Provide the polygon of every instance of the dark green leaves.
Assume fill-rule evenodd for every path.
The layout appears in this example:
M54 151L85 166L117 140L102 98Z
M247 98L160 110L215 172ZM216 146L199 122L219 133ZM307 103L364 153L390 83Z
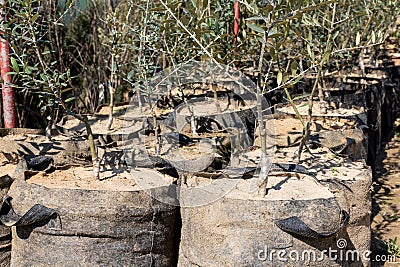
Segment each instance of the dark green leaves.
M264 34L265 32L265 30L261 27L251 23L246 23L246 26L249 27L249 28L257 33L259 33Z
M13 70L17 73L21 72L20 71L19 66L16 59L13 57L9 58L11 59L11 66Z

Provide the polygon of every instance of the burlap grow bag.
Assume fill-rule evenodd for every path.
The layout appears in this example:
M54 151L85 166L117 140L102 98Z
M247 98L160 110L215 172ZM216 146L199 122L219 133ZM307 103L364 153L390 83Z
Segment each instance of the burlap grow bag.
M0 267L6 267L10 265L11 251L11 230L9 227L0 224ZM11 177L9 175L5 175L1 176L1 169L0 172L0 198L2 198L6 195L10 185L12 181Z
M168 186L146 190L128 191L117 191L50 188L17 180L10 189L8 196L3 203L1 220L12 227L13 240L11 266L171 266L173 262L173 230L177 208L159 202L150 195L164 194L169 195Z
M5 267L10 266L11 250L11 229L3 225L1 226L0 227L0 267Z
M266 197L262 198L246 193L254 179L242 180L226 195L213 202L206 205L181 208L182 220L182 232L179 256L178 266L322 266L368 266L369 264L361 255L364 251L369 250L369 223L365 220L368 216L369 193L364 190L364 195L360 192L350 200L346 198L349 203L345 204L341 195L337 196L329 191L327 187L319 185L307 178L300 179L294 178L270 177L270 183L274 185ZM354 182L354 187L363 184L370 184L370 174L362 173ZM344 256L340 257L339 253L350 254L357 249L360 253L360 259ZM196 178L197 187L210 183L205 180L201 183L200 178ZM355 214L353 208L367 207ZM185 196L181 195L181 203L185 204ZM334 250L332 257L327 253ZM204 195L210 196L210 189Z
M254 131L255 119L255 109L256 103L249 99L240 106L226 103L226 100L220 100L219 104L221 109L220 113L217 111L215 99L206 98L196 98L187 105L182 105L176 108L173 117L173 122L176 126L177 129L182 129L186 125L190 125L192 112L196 119L206 118L213 121L224 127L245 127L250 134Z

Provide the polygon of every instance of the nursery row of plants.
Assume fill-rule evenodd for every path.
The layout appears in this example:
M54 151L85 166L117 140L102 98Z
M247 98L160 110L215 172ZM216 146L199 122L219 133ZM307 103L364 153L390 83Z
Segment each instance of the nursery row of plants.
M2 24L5 38L10 42L12 77L17 97L17 113L20 127L51 128L66 113L73 114L92 113L105 102L110 105L110 119L106 126L111 128L114 103L129 100L132 95L143 96L152 95L151 78L164 69L195 60L210 61L214 64L223 64L248 74L257 85L256 95L265 96L273 104L284 101L292 102L296 97L309 99L310 112L314 96L318 95L320 101L330 93L324 92L325 80L333 75L341 79L353 70L348 66L360 65L361 76L366 74L363 60L365 52L370 55L372 61L376 60L376 49L389 35L389 28L394 22L399 9L395 1L384 2L346 1L295 1L283 2L239 1L234 4L229 1L76 1L8 1ZM304 128L304 142L309 134L308 125L295 110ZM97 158L94 152L91 157Z
M396 1L281 1L238 1L240 11L236 19L233 2L227 0L171 1L77 1L35 1L7 1L6 14L1 26L11 46L11 61L13 80L18 97L17 106L20 127L46 127L48 120L59 119L65 111L58 111L61 103L77 113L93 113L101 104L109 103L111 99L116 102L127 101L133 93L148 94L149 79L163 69L193 60L210 60L239 69L252 76L261 86L261 94L284 94L272 101L279 101L300 95L307 98L312 88L293 86L304 82L304 77L316 77L318 96L323 97L322 79L332 75L345 76L351 67L358 64L365 75L361 56L367 52L374 59L376 49L389 35L389 27L394 23L399 8ZM234 29L235 19L239 27Z
M330 248L348 251L367 251L370 247L370 187L377 154L389 133L399 109L399 72L393 60L400 35L395 27L400 8L396 1L308 1L148 0L70 1L9 0L2 6L1 37L9 43L12 86L15 90L18 127L39 129L1 129L0 174L4 198L0 212L4 262L11 260L11 266L105 265L110 266L219 266L248 265L285 266L286 262L266 257L268 248L322 253L320 259L314 266L331 265L368 266L371 259L333 259L323 252ZM302 266L311 260L297 259L292 266Z

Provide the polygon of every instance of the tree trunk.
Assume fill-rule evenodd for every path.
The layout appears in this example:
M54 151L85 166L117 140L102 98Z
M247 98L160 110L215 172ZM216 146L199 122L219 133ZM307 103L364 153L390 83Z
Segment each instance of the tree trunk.
M0 34L1 68L1 77L3 81L2 88L3 111L4 121L4 128L13 128L17 127L17 122L15 102L15 95L14 90L11 85L12 81L11 75L7 73L11 72L9 52L9 42L4 37L4 29L0 29ZM0 0L0 14L7 14L4 0ZM1 20L6 22L6 15L1 15Z

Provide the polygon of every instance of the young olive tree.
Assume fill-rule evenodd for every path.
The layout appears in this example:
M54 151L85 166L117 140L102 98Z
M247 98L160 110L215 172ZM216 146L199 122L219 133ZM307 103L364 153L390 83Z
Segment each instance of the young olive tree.
M367 2L363 1L274 1L262 6L244 0L239 2L251 15L245 19L248 30L247 35L256 35L260 43L254 44L260 48L260 59L257 70L258 74L258 95L277 90L283 90L296 115L303 125L303 137L297 151L297 157L300 162L302 151L306 144L310 131L314 97L318 88L320 100L324 100L322 89L319 85L322 77L326 76L331 69L339 67L346 62L342 58L355 58L364 47L373 47L381 43L384 39L383 33L387 29L389 20L385 19L381 10L384 1ZM294 102L290 89L306 75L313 77L313 84L308 99L308 109L307 120L300 114ZM262 149L262 156L266 153L265 129L263 127L263 117L258 117ZM266 175L261 172L260 183L261 192L265 192L267 181ZM393 11L391 17L392 21L397 12Z
M56 119L59 108L83 122L86 128L94 167L93 174L97 179L99 176L100 160L97 156L97 152L94 144L93 135L87 117L83 115L76 114L68 107L68 103L74 100L74 97L68 97L67 94L70 90L70 84L72 79L69 68L65 66L61 58L62 48L62 44L55 42L53 37L63 31L59 30L64 26L59 22L62 18L70 9L76 1L69 2L65 9L59 10L58 1L51 1L29 0L19 1L9 0L10 21L5 25L6 33L11 41L11 64L13 69L14 81L15 86L22 91L37 95L39 99L39 105L42 116L48 117L48 123L46 135L51 139L51 126Z
M364 48L377 46L383 42L384 38L383 34L398 12L392 2L388 4L392 10L389 20L383 14L389 10L383 7L386 3L379 1L368 2L364 1L277 1L271 2L262 7L244 1L240 1L253 15L246 19L246 24L253 34L257 34L260 41L261 52L263 64L259 64L258 70L260 78L266 80L262 93L283 89L287 99L292 106L303 127L303 137L297 152L298 161L301 159L301 152L309 136L314 96L319 88L319 95L321 102L323 98L322 86L318 86L323 78L334 68L339 68L348 61L342 59L357 57ZM306 121L299 113L289 89L306 75L315 77L308 100L308 113ZM265 45L262 40L266 40Z

